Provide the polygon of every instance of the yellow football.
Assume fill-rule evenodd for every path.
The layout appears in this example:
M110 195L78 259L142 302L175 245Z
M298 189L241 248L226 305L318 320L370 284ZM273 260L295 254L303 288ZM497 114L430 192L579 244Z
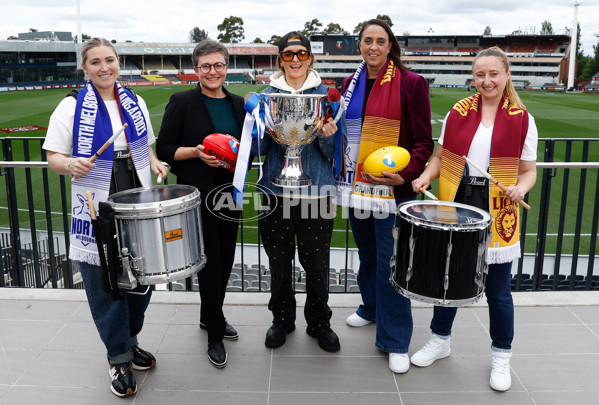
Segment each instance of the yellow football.
M384 177L382 173L384 171L390 173L396 173L406 168L410 160L410 153L404 148L397 146L388 146L376 150L366 157L363 166L363 171L377 177Z

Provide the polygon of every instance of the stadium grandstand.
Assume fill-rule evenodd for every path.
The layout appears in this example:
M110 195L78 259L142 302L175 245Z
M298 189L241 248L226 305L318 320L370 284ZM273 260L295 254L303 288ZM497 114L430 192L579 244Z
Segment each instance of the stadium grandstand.
M569 35L546 35L466 36L399 36L404 62L415 72L425 77L432 87L468 87L472 84L471 64L474 57L480 50L497 45L506 52L512 64L512 77L518 88L564 90L567 81L570 40ZM77 70L77 50L79 45L73 41L70 33L56 33L48 31L37 37L19 35L19 39L0 41L0 91L26 88L63 87L81 85L83 78L81 70ZM190 58L194 45L187 43L137 43L128 42L114 44L121 58L121 80L132 85L152 85L197 81ZM357 44L358 36L334 35L313 35L311 39L318 69L325 83L331 85L339 85L343 79L352 73L361 59ZM267 83L271 74L276 71L277 47L269 44L226 44L230 54L230 64L226 81L230 83ZM599 83L595 76L591 91L599 87Z
M397 37L402 47L404 63L417 73L427 78L432 87L466 87L472 84L471 66L473 59L479 51L496 45L506 52L510 60L514 83L520 88L564 90L567 80L568 60L570 49L570 37L565 35L510 35L506 36L403 36ZM337 83L355 70L356 64L360 59L356 36L325 35L327 36L311 36L314 51L317 56L318 69L322 77L335 79Z

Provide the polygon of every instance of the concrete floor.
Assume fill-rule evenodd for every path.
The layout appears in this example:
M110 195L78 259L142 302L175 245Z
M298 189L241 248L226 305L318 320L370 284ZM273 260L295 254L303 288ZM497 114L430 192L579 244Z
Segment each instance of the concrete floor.
M297 328L282 347L272 350L264 346L265 333L272 321L267 307L268 293L228 293L225 310L228 320L240 333L239 340L225 343L229 356L225 369L215 369L206 357L207 334L198 328L199 294L191 292L154 292L140 340L141 346L157 355L158 366L147 372L134 372L139 386L138 395L120 400L111 393L104 348L94 327L83 290L48 290L0 288L0 404L78 404L136 403L141 404L266 404L270 405L397 404L411 405L426 404L599 405L599 291L514 293L516 309L516 330L512 363L512 388L506 393L495 392L489 387L490 359L490 341L488 337L488 313L484 301L459 310L454 327L451 356L427 368L412 367L407 374L395 375L388 368L386 355L374 347L375 327L351 328L345 324L345 318L355 310L361 299L359 294L331 294L332 326L340 337L341 351L332 354L322 351L313 339L306 334L302 308L298 308ZM429 338L430 305L413 302L414 330L410 354L418 350ZM298 300L302 304L305 296L299 293Z

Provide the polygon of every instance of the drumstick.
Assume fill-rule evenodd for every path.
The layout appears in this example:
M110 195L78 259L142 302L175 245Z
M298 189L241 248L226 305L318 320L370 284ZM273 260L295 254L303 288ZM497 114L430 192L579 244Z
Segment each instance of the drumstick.
M433 200L438 201L438 198L423 187L421 187L420 190L420 192L424 193L427 197Z
M157 184L161 184L162 182L162 178L161 174L158 174L157 177Z
M92 194L90 190L87 190L86 192L90 214L92 220L96 220L97 218L95 209L93 201Z
M492 182L503 191L506 192L507 188L501 183L492 176L485 170L484 170L463 154L462 158L463 156L469 164L479 171L488 179ZM529 211L530 207L527 203L522 200L521 200L517 202Z
M128 126L128 124L126 123L114 133L96 153L89 158L89 162L92 163L105 151ZM72 178L72 182L78 179L78 177L76 176Z

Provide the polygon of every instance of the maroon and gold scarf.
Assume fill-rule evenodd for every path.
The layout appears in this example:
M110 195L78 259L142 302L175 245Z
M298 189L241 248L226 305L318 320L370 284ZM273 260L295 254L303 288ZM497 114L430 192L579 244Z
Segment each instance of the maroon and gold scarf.
M362 170L363 163L367 156L376 150L385 146L398 145L401 117L400 90L401 72L389 58L378 75L366 102L365 94L367 74L366 67L364 62L359 66L345 94L346 110L346 121L348 129L348 144L346 152L346 177L338 180L338 204L345 206L358 207L369 210L380 209L389 212L395 212L396 206L392 186L375 185L366 178ZM364 118L362 122L362 113L365 101Z
M466 161L463 156L467 156L474 136L481 122L482 110L480 93L457 102L450 112L446 122L441 164L441 169L438 193L440 200L453 201L459 185ZM502 98L495 117L492 134L490 158L490 174L507 187L516 184L518 180L519 163L528 129L528 111L510 105L508 98ZM494 220L494 230L489 249L488 263L504 263L519 257L519 205L508 199L496 184L490 184L489 211Z

